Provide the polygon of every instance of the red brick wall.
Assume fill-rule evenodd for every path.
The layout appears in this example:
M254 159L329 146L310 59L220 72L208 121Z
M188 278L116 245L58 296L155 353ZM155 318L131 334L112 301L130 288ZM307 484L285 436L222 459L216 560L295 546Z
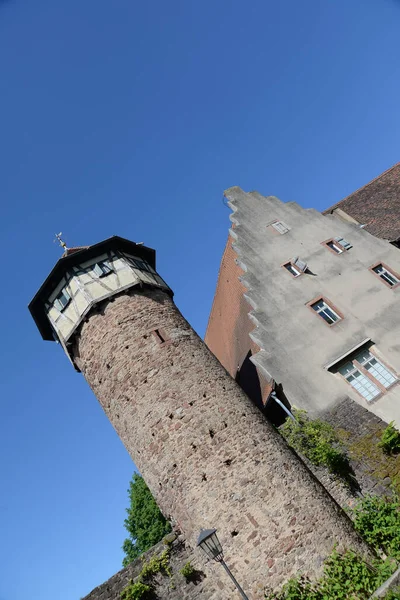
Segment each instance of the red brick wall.
M257 353L260 349L249 337L249 333L255 328L248 316L251 307L244 297L247 288L238 280L244 272L236 263L237 256L232 246L232 239L229 235L220 265L216 290L205 336L205 343L231 375L235 378L249 351L253 354ZM264 403L271 390L271 384L258 372Z

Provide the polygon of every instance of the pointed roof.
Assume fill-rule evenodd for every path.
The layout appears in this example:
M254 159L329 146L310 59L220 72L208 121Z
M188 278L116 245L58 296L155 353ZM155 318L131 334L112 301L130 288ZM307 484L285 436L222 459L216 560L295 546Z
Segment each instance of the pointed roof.
M62 256L62 258L65 258L70 255L78 251L85 250L89 248L91 246L82 246L78 247L66 248Z
M28 307L43 338L50 341L54 341L53 332L45 311L45 302L51 293L58 284L66 270L75 265L95 257L109 250L119 250L134 254L136 256L145 260L155 269L156 267L156 254L154 249L136 243L119 236L113 236L96 244L89 246L76 247L65 250L64 254L57 262L44 282L29 304Z

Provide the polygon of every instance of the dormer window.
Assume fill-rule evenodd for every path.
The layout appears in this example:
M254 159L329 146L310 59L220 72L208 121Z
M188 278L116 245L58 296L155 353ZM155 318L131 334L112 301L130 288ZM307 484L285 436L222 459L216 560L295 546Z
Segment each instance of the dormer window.
M112 272L113 272L113 270L108 261L102 261L97 263L96 263L93 268L94 273L99 277L103 277L106 276Z
M57 296L54 302L54 304L55 308L61 312L67 307L71 300L71 297L65 287Z

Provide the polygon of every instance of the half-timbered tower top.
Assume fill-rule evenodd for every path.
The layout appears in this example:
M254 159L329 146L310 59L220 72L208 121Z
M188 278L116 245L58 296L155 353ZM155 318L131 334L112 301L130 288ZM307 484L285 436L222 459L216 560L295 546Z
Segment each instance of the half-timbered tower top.
M29 305L29 309L43 338L47 340L59 342L72 361L70 349L75 334L90 310L104 300L134 286L149 286L163 289L172 295L172 291L156 271L156 250L118 236L113 236L94 245L67 249L52 270Z

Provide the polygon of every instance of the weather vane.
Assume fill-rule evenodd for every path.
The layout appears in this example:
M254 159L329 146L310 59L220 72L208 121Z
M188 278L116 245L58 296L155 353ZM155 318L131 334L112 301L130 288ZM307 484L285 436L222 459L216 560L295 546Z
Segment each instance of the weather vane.
M67 246L66 244L61 237L62 236L62 232L55 234L55 239L53 240L56 244L57 241L61 247L65 250L67 250Z

